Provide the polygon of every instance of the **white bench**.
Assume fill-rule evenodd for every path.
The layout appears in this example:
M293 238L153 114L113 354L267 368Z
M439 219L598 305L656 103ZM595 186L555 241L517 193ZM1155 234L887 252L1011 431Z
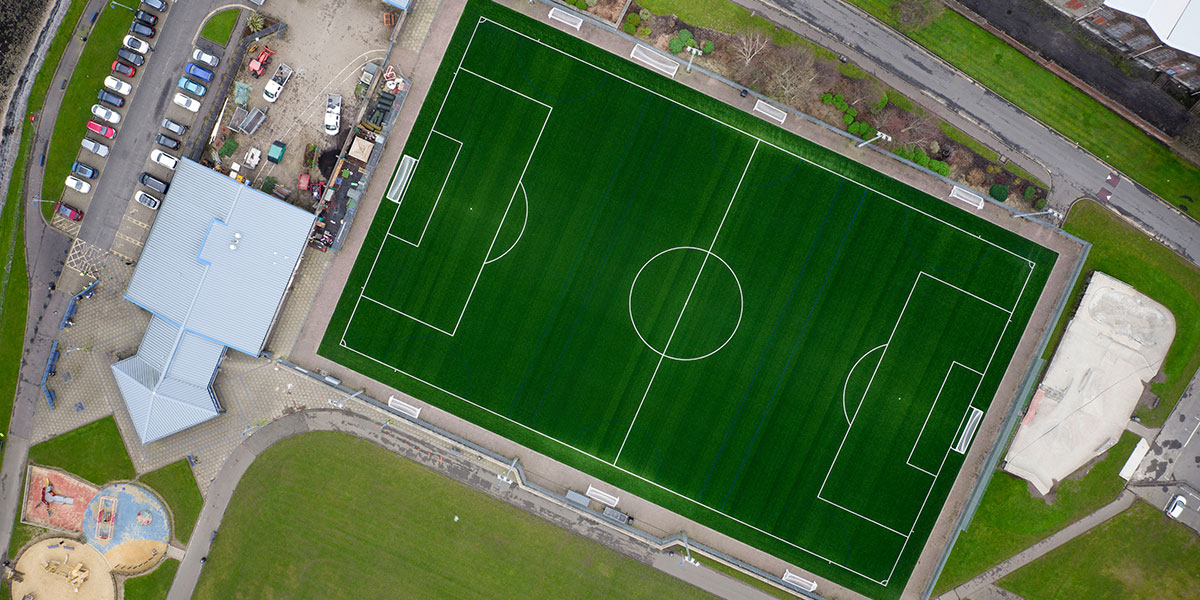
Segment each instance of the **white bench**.
M391 201L398 203L403 195L411 179L417 163L417 159L407 155L404 155L397 170L397 173L385 195Z
M608 506L615 508L619 501L619 497L604 492L589 485L586 496Z
M560 9L556 7L552 7L549 12L548 19L558 21L578 31L583 23L583 18Z
M388 406L393 409L414 419L418 419L421 409L396 398L396 397L390 395L388 402Z
M794 574L785 569L785 572L782 578L783 581L798 588L808 592L814 592L817 588L817 583Z
M758 99L753 110L763 114L768 118L779 123L781 126L785 121L787 114L786 112L760 99Z
M630 58L637 60L666 75L673 78L677 71L679 63L668 57L641 44L635 44L630 56Z
M982 210L985 205L985 201L983 197L959 186L954 186L950 195L950 198L962 201L974 207L978 210Z

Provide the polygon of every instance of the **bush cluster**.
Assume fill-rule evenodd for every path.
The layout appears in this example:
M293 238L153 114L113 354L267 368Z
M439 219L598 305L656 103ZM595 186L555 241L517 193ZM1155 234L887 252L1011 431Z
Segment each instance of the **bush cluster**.
M641 18L639 14L635 13L629 13L625 20L626 24L636 27L641 24Z
M1023 195L1026 201L1032 200L1035 196L1037 191L1035 187L1031 185L1027 185L1023 190Z
M626 23L623 27L623 31L629 35L634 35L637 33L637 29L636 25L630 23ZM630 16L636 16L635 14Z
M1008 186L1001 184L993 184L989 190L989 195L994 199L1000 202L1005 202L1009 195L1009 190Z
M585 0L576 0L574 4L577 9L583 11L587 11L588 6Z
M943 176L949 176L950 170L948 163L938 160L930 160L928 167L930 170Z
M858 110L848 104L845 100L842 94L825 93L820 95L820 100L825 104L833 106L843 112L842 121L847 127L848 132L864 139L868 139L876 134L876 129L867 122L856 120L859 114Z
M269 193L273 192L277 182L276 178L269 176L263 180L260 189L264 192Z

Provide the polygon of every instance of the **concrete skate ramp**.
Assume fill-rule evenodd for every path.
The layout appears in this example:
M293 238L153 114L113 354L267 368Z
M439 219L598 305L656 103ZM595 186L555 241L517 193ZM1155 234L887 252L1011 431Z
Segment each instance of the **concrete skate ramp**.
M1046 494L1060 481L1117 442L1148 381L1158 373L1176 330L1173 315L1163 306L1128 285L1097 271L1092 277L1078 309L1067 329L1006 456L1005 470L1034 484L1040 493Z

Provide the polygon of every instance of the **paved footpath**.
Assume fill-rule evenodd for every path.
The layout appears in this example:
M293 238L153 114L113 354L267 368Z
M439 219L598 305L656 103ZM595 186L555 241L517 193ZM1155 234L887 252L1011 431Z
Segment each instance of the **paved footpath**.
M1137 496L1128 490L1123 490L1113 502L1075 522L1056 533L991 568L975 578L940 596L938 600L962 600L979 598L981 593L986 593L1000 579L1103 523L1132 506Z

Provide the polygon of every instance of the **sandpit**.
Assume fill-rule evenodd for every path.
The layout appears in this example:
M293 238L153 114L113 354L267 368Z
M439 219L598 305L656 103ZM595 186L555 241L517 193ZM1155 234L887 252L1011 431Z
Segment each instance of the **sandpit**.
M1006 456L1004 469L1031 482L1041 494L1046 494L1060 481L1117 442L1148 381L1158 373L1175 334L1175 320L1169 310L1130 286L1103 273L1095 272L1092 277L1078 309L1067 329Z
M14 577L11 587L13 598L22 598L27 594L32 594L38 600L116 600L116 587L107 563L96 549L79 540L61 537L54 537L34 543L16 561L15 569L20 575L20 580ZM81 574L86 571L86 578L81 578L77 592L71 582L71 573ZM66 575L48 572L43 564L58 562L55 568Z

